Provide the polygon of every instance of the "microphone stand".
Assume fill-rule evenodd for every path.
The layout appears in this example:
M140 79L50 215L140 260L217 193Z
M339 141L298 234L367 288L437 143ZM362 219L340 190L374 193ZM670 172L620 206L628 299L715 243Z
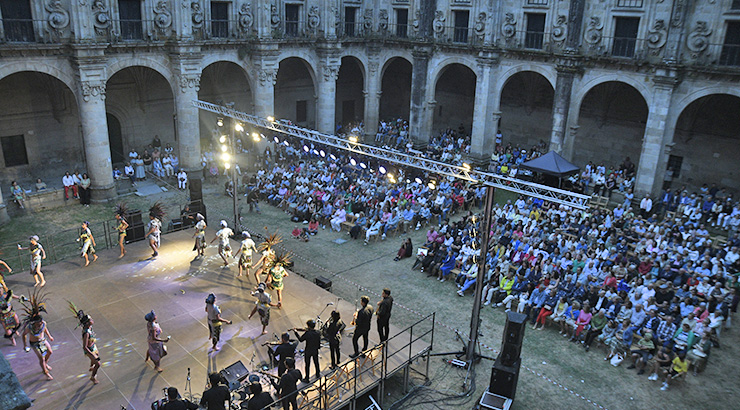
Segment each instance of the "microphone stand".
M193 398L191 388L191 370L188 366L187 373L187 375L185 388L186 388L188 392L189 400L190 401L192 402Z

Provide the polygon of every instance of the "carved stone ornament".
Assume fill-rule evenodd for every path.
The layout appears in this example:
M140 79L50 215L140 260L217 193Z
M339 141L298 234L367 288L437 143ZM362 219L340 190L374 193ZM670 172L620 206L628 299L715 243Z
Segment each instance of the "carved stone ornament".
M193 89L197 92L200 87L200 74L183 74L179 76L180 78L180 84L181 90L184 94L189 89Z
M369 62L368 67L371 74L375 74L377 71L379 67L379 62L374 60L373 60Z
M99 81L95 82L89 81L81 81L81 89L84 102L89 102L90 100L95 99L105 100L105 87L106 85L104 81Z
M412 28L414 33L418 33L420 28L420 11L418 10L416 10L414 19L412 22Z
M342 23L341 20L340 9L336 7L332 6L331 8L333 19L334 17L334 26L336 27L340 27Z
M686 0L675 0L674 5L673 14L671 20L671 27L675 28L679 28L683 26L684 16L686 8Z
M93 19L93 23L96 34L100 36L105 36L110 28L110 17L108 8L104 1L100 0L95 0L92 5Z
M281 19L278 10L277 6L275 4L271 4L270 7L270 20L272 28L274 29L279 27L281 23Z
M363 19L363 27L366 32L370 32L372 30L373 26L373 10L371 9L366 9L364 10Z
M258 71L258 79L261 85L264 86L268 83L268 81L275 85L277 81L277 70L264 69Z
M600 18L595 16L592 16L589 22L588 27L584 34L584 40L589 44L591 48L597 47L600 43L602 39L602 33L603 25Z
M59 32L68 26L70 22L70 18L69 14L67 10L63 8L61 1L57 0L50 0L45 7L46 10L49 14L47 20L48 23L51 28L56 31Z
M567 17L564 15L557 16L555 24L553 25L552 36L553 41L557 43L562 43L565 39L567 35Z
M708 37L713 31L707 27L707 21L697 21L695 29L690 33L687 39L687 47L692 53L692 57L696 58L706 50L709 44Z
M191 4L191 16L192 24L194 29L199 29L203 27L204 19L204 14L200 3L194 1Z
M505 16L504 22L501 30L502 34L505 38L510 39L516 34L516 26L517 22L513 14L514 13L506 13Z
M153 9L155 14L154 23L162 34L172 25L172 15L168 8L166 1L158 1Z
M484 12L480 12L477 17L476 21L474 25L474 32L478 40L484 40L485 34L487 14Z
M660 19L656 20L652 28L648 31L647 42L647 46L650 50L651 54L655 55L659 54L661 49L665 46L667 39L667 30L666 25L664 20Z
M239 10L239 26L242 32L247 33L251 30L254 21L250 3L243 3Z
M338 78L339 71L339 67L335 66L325 65L323 67L323 77L324 81L336 81Z
M318 6L310 6L307 17L307 25L310 31L314 32L318 28L320 24L320 14Z
M435 10L435 17L433 23L433 29L436 34L440 34L444 32L446 18L443 11L439 10Z
M379 13L379 24L378 26L379 32L385 32L388 30L389 18L388 11L385 9L381 9Z

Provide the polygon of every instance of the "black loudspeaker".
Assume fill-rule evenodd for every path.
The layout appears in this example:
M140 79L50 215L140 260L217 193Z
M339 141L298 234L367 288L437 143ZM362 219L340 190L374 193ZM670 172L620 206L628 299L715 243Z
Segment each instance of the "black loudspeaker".
M191 201L202 201L202 180L199 178L193 178L188 180L188 182L190 193L190 197Z
M142 219L142 212L139 210L129 210L125 218L129 225L126 231L127 236L126 237L127 242L134 242L142 240L145 238L145 227L144 223Z
M331 292L332 285L332 281L322 276L318 276L315 280L315 284L324 289L330 292Z
M524 336L526 321L526 315L514 312L508 312L503 337L501 351L499 358L504 366L513 366L514 362L520 357L521 349Z
M190 209L192 214L194 215L198 213L199 213L204 216L203 217L206 222L207 225L208 221L206 207L202 201L203 200L200 200L196 201L191 201L189 204Z
M242 381L248 377L249 372L241 361L239 361L227 367L219 372L230 391L237 390L240 386Z
M488 392L509 398L514 401L521 363L521 359L517 359L511 366L507 366L502 363L499 356L493 366Z

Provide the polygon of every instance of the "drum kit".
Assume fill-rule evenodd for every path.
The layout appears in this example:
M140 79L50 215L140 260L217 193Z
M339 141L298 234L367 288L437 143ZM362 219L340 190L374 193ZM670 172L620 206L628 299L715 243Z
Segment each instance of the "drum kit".
M254 360L255 354L253 354L250 363L252 371L247 370L245 366L239 361L218 372L222 375L224 384L228 386L231 393L232 410L244 409L248 409L248 402L251 397L249 386L254 383L260 383L262 386L262 391L267 392L277 398L276 391L279 379L277 376L267 373L269 369L269 365L259 365L259 369L255 369Z

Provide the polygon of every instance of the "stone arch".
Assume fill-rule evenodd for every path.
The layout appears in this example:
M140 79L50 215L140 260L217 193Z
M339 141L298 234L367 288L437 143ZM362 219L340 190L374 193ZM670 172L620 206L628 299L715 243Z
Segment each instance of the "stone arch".
M629 76L620 75L616 74L608 74L599 76L585 83L580 87L572 100L576 102L575 107L575 111L576 113L580 112L582 102L588 93L595 87L604 83L611 82L623 83L632 87L641 95L645 103L649 106L652 100L650 91L646 88L644 84Z
M66 61L62 64L58 66L49 64L45 62L30 60L4 63L0 66L0 80L13 74L26 71L46 74L64 83L72 92L77 99L77 83L72 68L67 65Z
M379 103L379 119L386 120L400 118L408 120L410 116L411 86L413 67L412 61L402 56L395 56L385 60L380 72L379 81L380 100ZM386 75L392 66L395 71L396 76L392 78L386 78Z
M432 95L436 84L444 73L451 65L456 64L467 67L477 78L478 74L476 70L477 67L475 63L472 59L456 56L454 57L448 57L443 59L438 62L431 62L435 68L430 73L428 84L430 84Z
M117 58L112 60L107 67L107 81L111 79L115 74L127 68L139 66L149 68L160 74L167 82L172 92L173 96L177 95L178 90L177 83L172 71L167 64L161 62L156 59L145 57L137 57L133 58Z
M498 92L498 96L511 78L515 75L522 72L533 72L539 74L549 82L553 89L555 88L557 75L555 70L541 65L529 64L520 64L507 69L498 75L498 81L495 88ZM495 110L499 109L498 104L501 102L497 100Z
M361 53L347 52L340 55L340 61L346 57L353 58L357 62L359 66L366 84L369 76L368 73L368 68L369 64L366 56Z
M288 119L302 126L313 128L318 127L316 122L318 106L317 101L319 89L317 75L309 61L300 56L291 55L279 60L276 81L274 88L275 104L274 116L278 118Z
M288 54L281 55L277 62L278 72L281 63L286 60L291 59L296 59L301 61L306 67L316 89L318 82L318 77L319 73L317 69L317 65L313 58L303 53L292 53Z
M554 85L551 79L547 77L547 71L539 69L530 70L525 66L518 66L507 71L500 82L501 88L497 89L498 94L493 96L496 100L495 105L501 113L499 128L503 136L504 145L511 144L518 147L528 149L538 146L542 149L542 145L546 145L549 140L552 123L552 109L554 98Z
M429 96L433 96L433 100L437 101L431 114L432 126L432 132L436 133L448 128L457 130L459 125L463 126L466 135L470 135L475 107L475 96L477 77L475 70L467 64L460 63L445 59L449 62L435 70L434 82L429 84L430 90Z
M409 64L413 67L413 61L405 56L397 55L393 55L383 60L383 62L381 66L379 74L379 79L380 77L381 81L388 67L392 64L394 60L399 59L406 61Z
M671 111L671 114L666 122L666 128L670 131L669 135L672 135L679 117L688 106L694 102L704 97L715 94L726 94L740 97L740 89L732 87L700 87L690 93L680 100L675 103Z
M334 118L337 123L345 126L353 124L364 119L364 93L366 89L366 80L367 76L361 59L353 55L346 55L341 57L341 62L336 83L335 100L336 100ZM342 132L347 132L345 128Z

